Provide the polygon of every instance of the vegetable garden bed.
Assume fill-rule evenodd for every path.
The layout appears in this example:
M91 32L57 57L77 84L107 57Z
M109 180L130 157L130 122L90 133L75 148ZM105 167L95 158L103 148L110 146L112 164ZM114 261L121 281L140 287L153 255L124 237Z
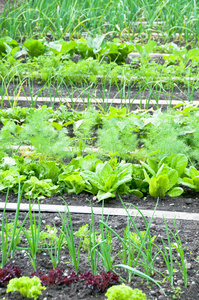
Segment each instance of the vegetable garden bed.
M55 127L52 128L58 132L63 129L62 124L68 122L68 126L73 126L73 131L71 128L68 135L78 140L80 140L81 126L78 131L75 131L76 124L82 125L89 120L92 124L92 131L95 127L95 134L98 135L96 128L96 120L100 120L101 128L98 130L102 130L104 122L118 120L119 124L125 123L129 118L133 117L133 122L137 122L137 129L134 128L136 136L138 134L140 129L136 132L141 124L137 120L148 123L149 119L152 125L158 117L158 112L160 117L159 120L170 119L175 121L177 116L180 131L182 137L182 128L185 132L186 136L188 127L190 136L196 133L190 126L194 124L194 130L197 126L197 123L193 123L192 118L197 121L197 107L184 105L186 106L180 106L171 111L164 111L164 118L162 118L162 112L157 110L155 111L151 110L147 111L138 110L137 112L131 111L129 114L125 109L115 108L113 107L106 113L89 108L84 111L69 111L63 107L55 112L51 109L44 106L38 109L34 108L21 108L17 107L13 109L5 110L5 109L1 111L2 128L1 131L1 138L7 139L7 144L3 143L6 148L7 153L12 155L9 157L4 155L2 158L1 163L2 172L12 171L14 168L20 170L21 182L25 179L24 175L26 174L28 180L32 175L37 174L37 169L40 170L40 176L36 175L40 180L49 178L53 179L52 175L55 176L55 173L58 172L56 176L62 176L58 169L57 170L58 165L60 169L60 159L57 155L57 149L54 153L57 163L52 163L53 167L57 166L53 171L52 174L48 166L48 162L50 159L48 152L46 150L49 146L49 144L44 145L43 149L35 144L35 140L31 140L26 137L24 141L29 144L25 146L21 143L19 143L18 137L13 130L13 127L20 128L19 133L25 130L26 126L32 127L37 134L40 134L38 130L40 128L43 121L39 116L45 116L44 121L46 123L50 126L49 120L54 122ZM184 188L184 195L173 198L165 195L160 197L157 209L159 211L170 211L174 214L167 219L167 224L177 238L177 232L179 234L184 256L186 254L186 264L182 270L180 268L175 262L175 257L181 263L185 262L185 258L178 256L179 247L176 251L175 244L175 240L170 232L171 244L165 244L169 242L164 221L156 215L148 228L150 228L150 237L157 235L153 243L154 243L151 254L154 258L154 265L157 269L148 273L152 279L158 282L164 291L164 293L159 286L158 288L155 284L150 283L146 285L146 279L141 279L137 276L133 276L130 286L134 288L138 288L143 291L147 295L149 299L171 299L174 297L178 297L181 299L190 299L194 297L198 297L198 278L197 280L198 272L198 249L197 245L198 233L197 229L199 220L194 219L195 214L198 213L198 193L189 187L180 185ZM45 195L45 190L35 190L40 192L34 196L34 187L29 194L33 198L40 197L41 208L43 204L64 204L63 200L66 201L67 205L72 205L73 209L77 206L87 207L91 202L94 210L95 225L98 231L100 229L99 224L103 217L95 214L95 208L102 206L102 200L97 196L95 191L93 195L87 192L82 192L76 196L74 193L67 193L55 194L43 199ZM58 286L55 284L48 286L46 290L42 292L43 298L47 298L51 297L54 299L64 297L67 292L70 298L76 299L80 297L83 299L93 299L91 298L105 299L105 291L96 293L92 286L89 287L87 283L87 279L82 279L76 278L77 282L76 281L71 284L60 283ZM129 222L127 217L119 216L112 216L110 215L108 223L110 232L106 232L107 235L104 241L109 241L110 234L111 236L112 243L107 245L111 247L111 260L116 255L115 261L112 263L112 267L126 261L121 259L121 255L127 255L125 248L122 248L122 243L121 241L124 237L124 232L125 228L124 223L126 222L126 227ZM75 176L79 176L77 172L77 161L81 162L79 167L84 165L84 170L97 162L96 158L93 154L103 158L103 152L101 152L96 148L97 152L90 146L90 156L86 156L87 153L82 152L89 140L89 135L87 133L88 139L84 139L85 144L81 150L81 156L74 155L73 161L69 154L68 158L63 163L64 169L69 162L76 167ZM125 195L121 196L124 201L135 207L145 214L146 209L151 210L151 216L153 216L153 211L156 204L156 199L144 192L144 185L142 191L144 198L140 199L134 195ZM28 252L24 251L25 243L26 238L24 236L20 238L22 243L17 246L23 248L22 252L18 249L16 250L14 259L8 259L5 265L14 264L17 260L17 264L22 267L23 275L30 275L34 270L30 262L30 259L27 254ZM173 169L173 176L176 176L176 173L183 175L179 177L183 178L184 171L188 176L188 169L187 164L190 165L191 161L189 157L189 164L187 157L183 154L174 156L177 162L169 161L172 157L168 160L169 155L164 161L165 167L168 163ZM41 224L43 232L47 232L46 224L51 226L50 232L52 233L54 226L58 230L57 235L62 225L62 218L60 214L56 213L43 213L41 209ZM36 257L36 269L42 271L42 274L48 274L49 269L52 269L48 251L47 249L46 249L41 252L37 252ZM106 163L112 164L116 165L113 169L118 165L122 158L124 159L126 154L127 162L127 166L137 166L135 159L127 152L117 154L111 158L112 153L109 153L109 157L104 156ZM57 265L61 270L65 270L65 275L61 276L62 280L66 275L68 270L74 269L71 263L67 246L65 246L61 251L60 258ZM78 230L81 226L88 224L89 229L90 223L91 215L87 215L75 213L75 214L71 212L73 222L74 232ZM7 207L6 218L8 223L13 223L9 221L14 218L14 213L9 212L9 204L17 201L16 195L10 190L9 195L1 194L0 198L2 203L8 202ZM106 208L117 208L122 211L123 207L118 196L114 198L110 198L111 194L107 197L105 197L104 206L104 221L107 217ZM88 261L88 250L84 250L82 249L80 253L81 261L78 272L80 274L91 269ZM145 159L142 165L142 172L145 167L149 175L153 177L150 173L149 164L152 168L152 163L156 164L165 156L161 154L159 159L157 155L152 154L151 158ZM163 280L167 273L165 269L166 264L161 253L156 258L157 251L158 247L165 250L168 255L167 260L174 270L169 269L168 278L167 280ZM141 232L148 230L145 222L145 226L143 217L139 216L135 217L136 223L136 228ZM17 178L13 177L4 177L8 180L11 180L13 186L7 183L13 191L17 192L18 190ZM15 124L10 131L12 137L10 141L7 129L7 135L2 135L6 127L9 122ZM67 190L72 188L77 193L81 192L80 191L79 187L73 183L73 187L65 181L63 188ZM125 272L123 268L118 268L119 275L124 279L128 281L128 272ZM99 267L97 272L101 274L109 269L105 269L103 263L99 262ZM179 212L189 213L193 213L189 215L188 214L186 222L183 218L179 217ZM25 217L25 213L20 212L18 218L21 224ZM21 204L22 208L24 203L28 203L28 193L25 199L22 195ZM141 266L136 265L136 269L143 271L143 265L141 262ZM188 275L188 284L184 283L185 278L186 271ZM6 289L2 287L1 292L3 298L5 294ZM36 214L35 226L38 226L38 214ZM76 251L78 248L78 238L75 238ZM145 185L147 179L143 177L144 173L141 177ZM32 126L31 119L35 122L38 117L37 123ZM174 226L174 216L176 216L176 230ZM11 295L7 295L4 299L12 299ZM131 233L136 232L135 226L131 225L133 227ZM25 171L24 167L29 169L30 175ZM135 194L139 193L141 190L137 189L137 191L133 190ZM146 258L144 252L145 251L149 251L145 249L142 253L142 256ZM150 223L150 218L147 216L147 222ZM142 241L143 237L141 235L138 240ZM9 231L8 227L6 233L9 237ZM164 269L164 275L158 275L160 271L162 274ZM174 281L173 285L171 284L172 276ZM23 159L20 155L20 151L22 151ZM147 266L149 263L151 258L148 258ZM121 277L118 282L118 284L122 282ZM168 253L167 247L172 251ZM24 146L20 148L16 145L21 145ZM68 262L65 266L64 259ZM185 120L187 128L184 128ZM32 132L28 130L28 136ZM6 181L2 181L2 185L6 183ZM29 225L25 225L28 231ZM78 145L77 153L80 150ZM118 234L121 238L118 241ZM143 127L142 128L142 134L144 134ZM171 138L171 134L169 132L169 138ZM53 182L57 185L57 180ZM46 234L47 241L49 242L48 237ZM42 248L46 248L44 243ZM16 293L12 296L16 298ZM108 154L106 149L104 153ZM17 161L20 156L21 160ZM176 126L176 122L172 123ZM36 136L34 132L32 136ZM17 183L13 183L15 179ZM110 230L114 229L114 233ZM148 245L152 245L150 241ZM28 272L32 267L32 271ZM167 296L163 296L165 292ZM136 177L131 177L135 180ZM45 154L47 156L44 160ZM139 260L139 265L140 263L142 260ZM130 211L131 210L132 206L130 206ZM89 113L89 119L87 116ZM37 127L39 123L40 127ZM73 151L76 151L74 147ZM98 157L98 163L100 162ZM161 196L158 193L157 196ZM193 220L190 219L193 216ZM172 261L174 265L172 267ZM104 282L105 279L101 280ZM64 159L65 154L63 156Z
M41 289L40 299L85 299L116 300L137 299L141 300L198 299L199 295L199 136L198 78L199 64L198 29L198 1L132 1L54 1L22 1L5 1L0 4L0 210L0 267L0 299L25 299L21 295L36 299ZM135 290L125 290L126 296L122 297L123 282ZM21 280L27 284L19 293ZM31 289L35 282L43 285ZM127 293L140 294L136 298Z

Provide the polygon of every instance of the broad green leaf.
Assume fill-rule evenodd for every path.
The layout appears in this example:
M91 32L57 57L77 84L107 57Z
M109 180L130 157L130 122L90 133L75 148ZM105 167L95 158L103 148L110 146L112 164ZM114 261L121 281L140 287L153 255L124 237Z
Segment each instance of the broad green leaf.
M155 177L156 173L149 165L142 161L140 161L142 166L144 166L144 167L153 177L154 175Z
M60 41L53 41L48 44L48 45L50 49L53 53L57 54L61 52L62 45Z
M105 199L109 198L113 198L117 195L114 194L116 193L104 192L100 190L99 192L98 190L97 197L97 198L99 202Z
M193 181L196 188L194 189L197 191L199 191L199 176L197 176L193 178Z
M43 54L44 54L45 48L45 46L38 40L29 39L24 42L24 46L27 50L29 56L33 57L37 57Z
M144 197L143 196L143 194L140 190L136 189L134 189L130 190L130 192L131 194L136 196L140 198Z
M181 184L182 184L189 187L193 189L195 189L194 181L192 179L185 177L184 177L181 182Z
M184 191L181 187L175 187L168 192L166 193L171 197L176 197L181 195Z
M81 176L78 174L73 174L75 175L70 175L65 177L63 181L64 181L65 185L66 185L65 190L68 193L73 193L77 194L81 193L84 189L85 187L85 183Z
M143 169L144 174L145 178L146 181L150 184L151 179L150 178L147 173L145 169Z
M188 161L187 157L183 154L178 154L172 157L174 158L171 159L171 163L170 164L171 168L176 170L178 173L180 177L183 173L188 163Z
M157 162L155 160L148 158L147 161L148 164L153 171L154 169L155 174L157 171Z
M106 181L112 172L112 169L109 163L107 161L106 163L102 164L104 163L99 163L96 167L96 175L98 178L98 175L102 184L105 184Z
M149 53L152 52L155 47L157 44L157 42L153 41L149 41L145 46L145 50L147 55L151 54Z
M110 191L114 190L113 191L117 189L115 188L114 187L114 186L117 181L117 175L115 174L111 174L107 179L104 186L104 191Z
M192 179L193 179L197 176L199 176L199 172L195 167L191 166L189 169L189 174Z
M178 172L175 170L171 169L167 174L167 175L169 179L169 189L171 188L176 184L179 177Z
M169 188L169 179L167 175L165 174L163 175L161 175L157 178L152 178L149 185L149 191L150 195L154 197L155 198L160 197L164 197L166 193L166 192Z

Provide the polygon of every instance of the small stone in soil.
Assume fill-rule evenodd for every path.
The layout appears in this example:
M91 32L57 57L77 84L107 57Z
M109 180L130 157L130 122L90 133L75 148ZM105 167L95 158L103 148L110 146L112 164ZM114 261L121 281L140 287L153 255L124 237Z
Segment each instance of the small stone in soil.
M185 202L187 204L192 204L193 202L193 200L191 199L186 199Z

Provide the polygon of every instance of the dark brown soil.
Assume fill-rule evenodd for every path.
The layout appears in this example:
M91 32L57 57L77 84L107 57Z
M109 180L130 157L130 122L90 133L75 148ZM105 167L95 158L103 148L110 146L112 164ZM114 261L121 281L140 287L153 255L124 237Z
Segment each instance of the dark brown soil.
M168 196L162 197L159 201L158 210L173 211L179 211L193 213L199 213L199 193L193 193L192 194L190 190L189 193L187 192L182 196L172 198ZM41 204L45 204L64 205L64 199L68 205L79 206L89 206L91 202L94 207L101 207L102 204L99 202L97 202L96 196L83 191L80 195L73 194L69 194L65 193L61 195L54 195L49 198L41 199L40 202ZM133 195L122 195L122 200L127 203L131 203L140 209L148 209L153 210L156 203L156 199L148 195L144 198L141 199ZM107 199L104 203L105 207L114 207L112 208L123 207L120 200L118 195L116 198L111 198ZM8 197L8 202L12 203L16 203L17 199L16 195L14 193L10 193ZM5 202L6 197L6 193L0 193L0 202ZM22 203L28 203L28 199L22 197Z
M183 285L182 275L179 271L174 273L174 287L180 287L180 297L175 299L198 299L199 295L199 262L196 260L199 255L199 222L187 221L181 221L177 220L176 224L186 256L188 267L188 286L186 289ZM106 299L104 292L96 295L92 294L92 290L85 286L85 281L81 281L68 285L48 286L39 299L97 299L102 300ZM168 296L164 297L161 290L154 284L148 283L135 275L129 285L133 288L138 288L145 292L149 299L173 299L174 291L167 280L162 284L163 277L156 272L152 278L159 281ZM16 251L14 259L8 261L8 264L15 264L20 266L23 271L23 276L29 276L33 271L28 255L24 252ZM167 245L167 240L165 228L163 220L159 219L154 219L151 225L150 231L152 236L156 235L155 243L161 247L161 236ZM108 221L108 225L113 228L116 232L122 236L127 223L126 217L109 217ZM44 253L38 253L36 262L38 270L42 271L43 274L47 274L52 267L48 254ZM53 226L54 223L59 229L62 225L60 214L52 214L42 213L41 217L42 223L42 227L47 224ZM90 215L85 215L73 214L72 217L74 231L77 231L79 227L90 223ZM67 263L70 259L68 249L64 248L61 254L60 262L58 266L66 272L72 268L71 263ZM79 273L90 270L87 258L88 255L82 251ZM6 288L0 288L0 299L24 299L21 297L15 294L6 295ZM166 269L160 255L158 260L156 260L155 266L158 270L166 275ZM121 245L117 240L113 240L112 253L113 257L116 253L121 252ZM146 229L143 220L137 217L135 221L137 228L141 231ZM101 219L101 216L94 216L96 227L99 230L98 224ZM167 221L168 227L174 232L174 228L173 221ZM122 269L118 270L120 275L127 280L127 275ZM20 224L25 217L25 213L20 213L19 218ZM13 213L7 213L7 219L14 219ZM99 273L104 271L101 262L98 269ZM120 263L118 255L113 265ZM174 268L179 269L175 263ZM176 251L174 256L178 258ZM140 266L139 270L144 270ZM119 280L119 284L123 281ZM154 253L156 252L154 247ZM2 217L2 212L0 215Z
M181 290L179 299L198 299L199 295L199 264L198 260L199 252L199 222L193 221L185 221L177 220L176 223L188 264L188 286L186 289L183 285L182 275L179 271L175 273L174 286L179 286ZM102 300L106 299L104 294L93 295L91 290L85 286L85 282L81 281L68 286L64 285L47 287L40 299L97 299ZM160 289L154 284L147 284L145 280L135 276L130 284L132 288L138 288L145 292L149 299L173 299L174 291L171 287L168 281L161 284L168 296L164 297ZM162 209L175 211L198 212L198 199L178 197L173 199L165 197L159 202L158 210ZM88 199L91 200L94 206L102 205L93 201L94 196L84 193L79 195L65 194L61 196L65 199L68 205L89 205ZM20 266L23 271L23 275L30 275L33 269L26 253L17 251L13 260L9 260L8 264L16 264ZM158 218L153 220L151 227L151 236L156 235L155 243L161 247L161 236L167 245L167 240L165 228L163 220ZM132 203L142 209L154 209L155 201L151 197L147 197L145 201L132 196L124 196L123 201ZM108 223L116 232L122 236L127 223L126 217L109 217ZM47 274L49 269L52 269L52 265L49 259L49 256L44 253L38 253L37 258L37 267L43 274ZM42 213L41 217L43 226L47 224L53 226L54 223L59 229L62 223L59 214L46 213ZM79 227L90 223L90 215L72 214L74 231L77 231ZM68 251L66 248L62 250L61 259L58 267L66 271L72 268L71 264L65 264L70 260ZM79 273L90 270L87 258L87 253L81 252L81 260ZM58 196L55 196L41 201L41 203L56 204L63 204L63 200ZM20 296L17 298L16 294L12 295L6 295L6 288L0 289L0 299L18 299L22 299ZM157 261L156 266L159 272L166 274L165 264L161 263L162 259L160 255ZM106 201L105 206L114 207L121 206L119 199L117 198ZM136 217L136 226L141 231L146 230L143 219ZM121 245L117 242L113 242L113 256L121 250ZM170 228L174 233L174 222L171 220L166 222ZM10 193L9 202L16 202L16 196ZM162 282L163 277L156 273L153 278ZM101 216L95 216L95 223L97 229ZM14 219L14 214L6 212L7 219ZM19 218L20 223L24 220L25 213L21 212ZM120 270L120 275L127 280L127 275L124 271ZM104 271L102 264L99 265L99 273ZM5 195L1 193L1 201L5 201ZM113 264L120 263L118 256ZM21 202L28 202L24 198ZM175 253L176 258L179 256ZM176 265L175 269L179 269ZM3 213L0 213L1 218Z
M83 87L81 86L67 86L67 88L64 86L58 89L56 87L56 83L54 83L54 87L51 87L50 93L53 103L53 97L70 98L80 98L85 100L85 105L92 99L104 99L104 102L106 105L107 99L113 99L115 98L124 100L125 98L127 106L130 98L132 104L133 103L132 99L141 99L148 100L152 99L158 101L160 99L164 100L168 100L168 104L173 100L179 100L179 102L186 101L198 100L199 93L197 89L193 90L193 95L185 88L182 86L177 86L172 90L156 90L154 87L154 90L145 88L143 90L139 85L133 84L130 86L125 88L125 90L123 86L119 87L113 86L92 85ZM31 95L34 96L45 97L49 97L49 88L43 88L44 83L31 82ZM19 91L20 85L10 83L7 87L7 91L10 96L17 95ZM20 96L25 96L30 97L30 92L29 87L26 82L23 85L24 94L21 90ZM17 102L19 103L16 105L29 106L30 104L22 102ZM37 102L37 105L46 104ZM5 108L7 105L6 101L4 101Z

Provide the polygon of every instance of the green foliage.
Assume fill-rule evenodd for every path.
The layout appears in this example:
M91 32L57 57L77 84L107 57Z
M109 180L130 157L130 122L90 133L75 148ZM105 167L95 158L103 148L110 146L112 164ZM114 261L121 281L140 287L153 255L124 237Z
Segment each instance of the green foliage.
M121 193L125 193L125 184L130 181L131 181L132 165L127 163L122 162L119 164L114 168L112 167L110 162L106 162L104 163L98 163L96 167L96 171L94 172L88 171L84 171L80 172L81 177L82 176L86 183L86 189L87 191L92 193L97 194L98 202L111 197L115 197L117 192L119 192L119 188Z
M184 154L189 157L190 147L185 141L185 137L187 137L186 127L182 127L177 117L172 115L158 112L152 117L150 122L146 128L145 136L143 139L144 145L149 152L159 151L159 156L170 155L179 153Z
M44 230L40 230L39 239L39 245L38 243L39 248L44 249L46 245L46 241L47 242L48 246L53 247L55 246L59 239L59 237L57 235L58 231L56 227L52 227L49 225L45 225L45 229ZM66 246L67 242L63 240L62 242L62 246ZM30 235L31 233L31 229L30 227L28 231L27 229L27 233ZM34 227L35 232L39 231L38 230L35 224Z
M42 290L45 290L45 287L42 286L39 278L35 276L32 278L28 278L30 277L23 276L23 277L11 279L8 284L7 287L7 293L17 291L24 297L28 298L32 298L35 300L39 297L38 296L42 294Z
M8 152L13 152L12 148L11 150L11 145L15 145L17 143L18 139L18 134L20 131L20 126L15 124L13 121L10 121L8 120L4 122L4 125L0 132L0 150Z
M9 220L12 222L7 222L7 219L4 225L4 233L6 240L7 238L6 243L10 243L10 242L12 238L14 226L14 220ZM22 235L21 234L19 228L16 228L15 234L17 238L16 243L17 244L19 244L21 240ZM0 232L0 243L2 246L2 229ZM1 225L0 225L1 228L3 226Z
M81 245L84 251L88 251L89 249L90 241L93 240L93 236L95 237L95 241L99 240L100 238L100 236L96 230L94 233L91 233L88 227L90 226L88 224L84 224L86 225L83 225L79 228L77 232L75 232L75 236L81 239L82 239L82 243Z
M195 167L191 166L189 167L191 168L186 169L186 175L188 175L188 177L183 177L183 179L179 182L182 184L193 189L197 192L199 191L199 172Z
M24 185L24 189L23 189L25 193L24 196L27 198L32 197L30 198L36 199L36 198L40 199L44 197L50 197L57 192L58 192L58 186L57 186L53 184L51 179L46 179L40 180L34 176L31 176L30 179L25 181Z
M37 57L44 54L45 48L45 46L40 42L42 41L30 39L24 42L24 46L27 50L28 55L32 58L35 57Z
M167 194L172 197L180 196L183 192L183 188L177 186L180 180L180 176L184 171L187 164L187 160L185 156L180 154L178 155L173 155L168 157L164 157L159 163L151 159L147 160L148 164L141 162L142 166L144 167L143 172L144 170L145 179L149 184L149 191L150 195L156 198L159 197L163 197ZM168 165L163 162L168 161ZM173 165L173 168L168 166ZM150 173L151 177L147 174Z
M151 53L157 44L157 42L153 41L148 42L146 45L143 46L138 44L136 45L135 46L141 56L140 61L143 62L147 62L150 58L149 54Z
M50 113L45 107L35 111L29 116L27 118L26 122L22 128L19 135L19 139L27 144L31 144L34 148L37 155L42 159L51 158L61 158L66 157L71 152L69 149L69 145L71 145L71 141L67 134L67 129L65 128L58 130L54 128L51 122L49 122Z
M132 164L132 181L128 184L129 188L130 188L129 193L133 194L140 198L144 196L142 195L148 193L148 187L149 185L145 178L143 169L141 165L137 164Z
M131 152L135 150L138 144L137 133L135 132L136 128L133 121L129 118L120 119L115 117L110 118L112 119L104 119L103 122L103 128L98 130L98 139L97 144L99 148L105 152L113 152L111 153L117 152L117 156L123 159L125 159L129 156Z
M129 232L130 236L130 241L135 245L139 249L140 245L141 247L142 241L139 236L136 232ZM140 234L141 238L143 239L145 237L146 231L141 231ZM151 242L155 242L154 241L156 237L156 236L155 234L152 238L151 236Z
M130 287L124 284L120 284L122 285L115 285L111 287L108 289L106 294L105 295L107 298L107 300L145 300L147 299L146 296L141 290L137 289L133 289Z
M12 39L13 38L7 37L2 37L4 38L0 38L0 56L4 56L8 54L13 54L16 49L18 50L17 43L17 41Z
M51 179L54 184L57 184L58 178L58 176L60 173L61 172L59 164L53 161L43 161L43 160L39 162L33 162L26 165L23 171L29 178L32 176L34 176L38 178L39 180L44 179Z
M12 168L8 169L10 170L2 171L0 171L0 190L3 191L8 188L11 188L16 193L18 192L18 188L19 180L21 181L19 182L24 182L26 180L26 176L24 175L20 175L19 177L19 174L16 169Z
M63 190L68 193L73 193L78 194L85 190L85 182L81 175L79 171L73 171L73 168L69 167L66 171L59 175L59 181L61 184L62 190ZM63 181L64 185L62 183Z
M86 110L82 115L81 119L80 119L75 122L74 121L74 126L73 128L75 136L79 139L78 140L82 142L83 146L84 149L86 145L91 146L92 147L96 138L93 136L93 132L94 128L99 120L100 116L99 117L99 113L97 110L91 109L93 110Z

